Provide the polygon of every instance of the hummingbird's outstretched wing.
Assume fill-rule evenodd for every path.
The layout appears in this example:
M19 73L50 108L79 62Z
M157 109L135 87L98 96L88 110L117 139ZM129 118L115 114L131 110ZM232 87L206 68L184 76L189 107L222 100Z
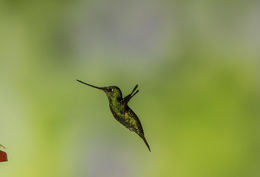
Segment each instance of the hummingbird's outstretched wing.
M125 105L127 105L127 104L133 96L139 92L139 91L138 89L135 93L136 88L137 90L138 85L136 83L136 85L130 94L123 98L123 100L122 100Z

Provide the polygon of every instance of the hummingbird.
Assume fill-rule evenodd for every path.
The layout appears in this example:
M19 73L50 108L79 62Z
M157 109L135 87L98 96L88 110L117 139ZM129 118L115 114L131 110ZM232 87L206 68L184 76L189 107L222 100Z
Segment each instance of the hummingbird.
M115 86L99 87L89 84L79 80L76 80L81 83L100 90L104 91L109 101L109 106L112 113L115 119L131 131L135 132L136 134L140 136L146 145L149 151L151 152L149 145L144 135L144 132L140 121L138 117L134 112L128 105L128 102L140 91L135 89L139 88L138 87L138 85L135 86L131 93L124 97L123 98L122 93L119 87Z

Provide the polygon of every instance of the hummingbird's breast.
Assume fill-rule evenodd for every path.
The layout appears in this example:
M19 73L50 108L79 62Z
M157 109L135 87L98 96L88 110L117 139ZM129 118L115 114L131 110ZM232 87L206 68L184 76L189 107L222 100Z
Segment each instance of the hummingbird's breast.
M121 120L124 119L124 105L118 100L120 99L110 99L109 102L109 106L112 113L117 120Z

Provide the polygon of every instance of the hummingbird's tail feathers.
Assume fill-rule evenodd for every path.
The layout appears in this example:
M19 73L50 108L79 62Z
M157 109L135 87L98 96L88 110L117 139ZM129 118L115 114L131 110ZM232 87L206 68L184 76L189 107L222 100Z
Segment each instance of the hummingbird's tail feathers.
M142 134L140 135L139 135L143 140L147 147L150 152L151 152L150 146L149 145L144 135Z

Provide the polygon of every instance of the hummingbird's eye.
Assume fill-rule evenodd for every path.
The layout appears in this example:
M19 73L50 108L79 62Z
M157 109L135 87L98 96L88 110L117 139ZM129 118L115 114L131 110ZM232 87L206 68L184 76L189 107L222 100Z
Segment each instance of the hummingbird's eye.
M111 88L108 89L109 92L113 92L113 89Z

